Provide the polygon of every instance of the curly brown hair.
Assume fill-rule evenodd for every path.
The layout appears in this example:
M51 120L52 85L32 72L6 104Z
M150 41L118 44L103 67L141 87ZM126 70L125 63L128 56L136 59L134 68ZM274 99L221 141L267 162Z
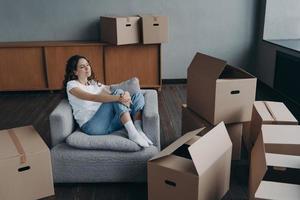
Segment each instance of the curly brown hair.
M79 60L82 58L84 59L91 65L91 63L86 57L79 55L73 55L75 56L71 56L68 60L66 66L65 76L65 80L63 82L64 87L66 87L68 82L69 81L73 80L77 80L78 78L75 74L76 69L77 71L77 65ZM88 77L88 81L95 80L95 75L93 71L92 66L91 69L91 75L92 76Z
M76 80L79 78L75 75L75 71L77 70L77 65L80 59L84 59L91 65L90 61L85 57L80 55L73 55L67 60L65 72L63 84L64 91L66 92L66 90L67 82L72 80ZM95 76L91 66L91 75L92 76L88 77L88 81L90 81L95 80Z

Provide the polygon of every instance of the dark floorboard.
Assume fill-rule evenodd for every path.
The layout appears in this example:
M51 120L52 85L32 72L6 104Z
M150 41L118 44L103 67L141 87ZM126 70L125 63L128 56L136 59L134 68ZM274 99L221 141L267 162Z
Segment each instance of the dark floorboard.
M27 125L33 125L47 144L50 147L50 140L49 115L63 97L63 94L59 92L2 92L0 95L0 130L15 127ZM93 199L112 200L121 199L130 200L135 199L140 200L147 199L147 183L108 183L86 184L79 183L77 184L55 184L55 196L44 198L51 200L68 200L74 199L78 200L82 199L84 200ZM163 85L161 92L159 94L159 108L161 124L161 141L163 149L181 135L181 105L186 102L186 84L170 84L168 85ZM223 199L246 199L247 193L248 162L246 161L232 163L231 182L230 190ZM299 121L300 111L298 104L288 100L277 93L264 84L259 83L256 98L258 100L270 100L283 101L293 113Z

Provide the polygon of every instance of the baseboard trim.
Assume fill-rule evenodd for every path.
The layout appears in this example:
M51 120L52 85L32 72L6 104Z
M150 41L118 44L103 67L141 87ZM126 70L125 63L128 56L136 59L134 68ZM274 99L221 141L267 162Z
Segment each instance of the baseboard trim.
M163 79L162 82L162 84L186 84L187 83L187 79Z

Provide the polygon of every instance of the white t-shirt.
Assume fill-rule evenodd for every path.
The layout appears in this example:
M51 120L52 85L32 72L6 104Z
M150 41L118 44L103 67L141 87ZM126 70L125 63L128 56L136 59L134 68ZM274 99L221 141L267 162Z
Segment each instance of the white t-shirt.
M77 87L86 92L93 94L100 94L104 87L103 83L101 86L94 82L93 82L89 85L84 85L79 82L76 80L72 80L68 82L67 83L67 87L66 87L69 103L71 104L73 112L74 117L80 127L89 120L90 120L99 108L100 107L102 103L85 100L78 98L70 93L69 91L73 88Z

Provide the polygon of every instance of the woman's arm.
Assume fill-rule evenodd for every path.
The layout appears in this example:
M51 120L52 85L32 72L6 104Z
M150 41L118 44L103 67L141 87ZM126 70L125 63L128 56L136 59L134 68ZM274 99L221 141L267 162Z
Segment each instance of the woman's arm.
M109 92L105 90L102 90L101 93L97 94L92 94L84 91L77 87L73 88L69 91L70 93L78 98L85 100L97 102L103 102L101 103L108 102L120 102L124 104L128 104L129 101L131 101L130 95L122 95L124 96L113 95L109 94Z

